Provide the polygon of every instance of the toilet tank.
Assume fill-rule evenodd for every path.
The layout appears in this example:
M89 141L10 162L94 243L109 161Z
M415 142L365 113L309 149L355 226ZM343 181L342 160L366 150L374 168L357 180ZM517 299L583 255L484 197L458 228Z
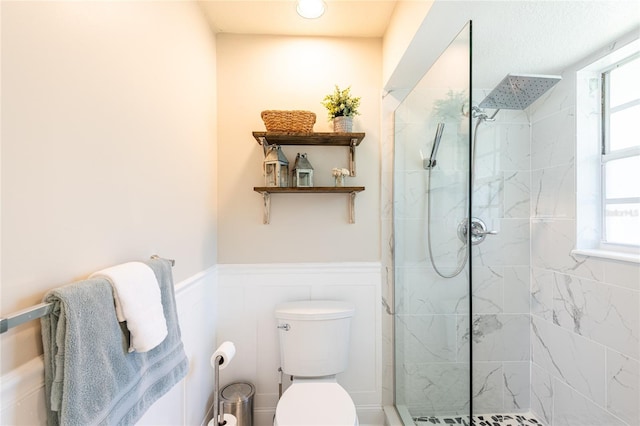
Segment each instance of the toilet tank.
M354 313L354 307L351 303L340 301L314 301L285 302L276 307L275 316L277 320L280 348L281 367L285 374L301 377L319 377L337 374L345 370L348 364L350 332L350 323Z

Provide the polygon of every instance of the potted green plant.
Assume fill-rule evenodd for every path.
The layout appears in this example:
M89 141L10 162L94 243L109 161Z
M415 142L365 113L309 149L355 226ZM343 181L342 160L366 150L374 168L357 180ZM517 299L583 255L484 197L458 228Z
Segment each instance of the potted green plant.
M351 96L350 92L351 88L350 86L341 91L337 84L335 86L334 92L328 95L326 95L322 102L328 112L329 120L333 120L335 132L352 132L352 122L353 116L359 114L358 109L360 105L360 97Z

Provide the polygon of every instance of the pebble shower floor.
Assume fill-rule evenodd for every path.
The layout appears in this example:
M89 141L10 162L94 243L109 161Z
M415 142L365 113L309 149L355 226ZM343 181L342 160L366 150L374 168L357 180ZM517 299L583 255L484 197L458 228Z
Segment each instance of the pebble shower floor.
M437 417L431 416L415 417L414 419L416 426L439 425L447 426L450 425L473 426L544 426L544 423L538 420L532 414L490 414L486 415L474 415L471 423L468 416L453 416L449 417L441 416Z

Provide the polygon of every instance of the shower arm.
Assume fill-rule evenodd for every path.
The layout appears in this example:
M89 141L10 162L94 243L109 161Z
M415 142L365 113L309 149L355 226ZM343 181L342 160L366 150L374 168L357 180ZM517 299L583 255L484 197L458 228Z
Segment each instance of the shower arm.
M499 108L495 110L491 116L490 116L486 113L484 109L483 109L478 106L473 106L472 109L472 116L473 118L477 118L481 121L484 121L491 122L495 121L495 118L500 111L500 109Z

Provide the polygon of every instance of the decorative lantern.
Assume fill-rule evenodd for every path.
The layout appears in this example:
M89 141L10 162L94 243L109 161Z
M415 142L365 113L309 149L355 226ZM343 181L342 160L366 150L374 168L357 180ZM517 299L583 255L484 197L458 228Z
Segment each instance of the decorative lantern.
M288 187L289 163L279 145L271 145L269 146L265 146L265 158L263 162L263 166L265 179L265 186L270 187Z
M302 154L298 153L294 164L292 172L293 178L293 187L313 187L313 168L307 158L307 153Z

